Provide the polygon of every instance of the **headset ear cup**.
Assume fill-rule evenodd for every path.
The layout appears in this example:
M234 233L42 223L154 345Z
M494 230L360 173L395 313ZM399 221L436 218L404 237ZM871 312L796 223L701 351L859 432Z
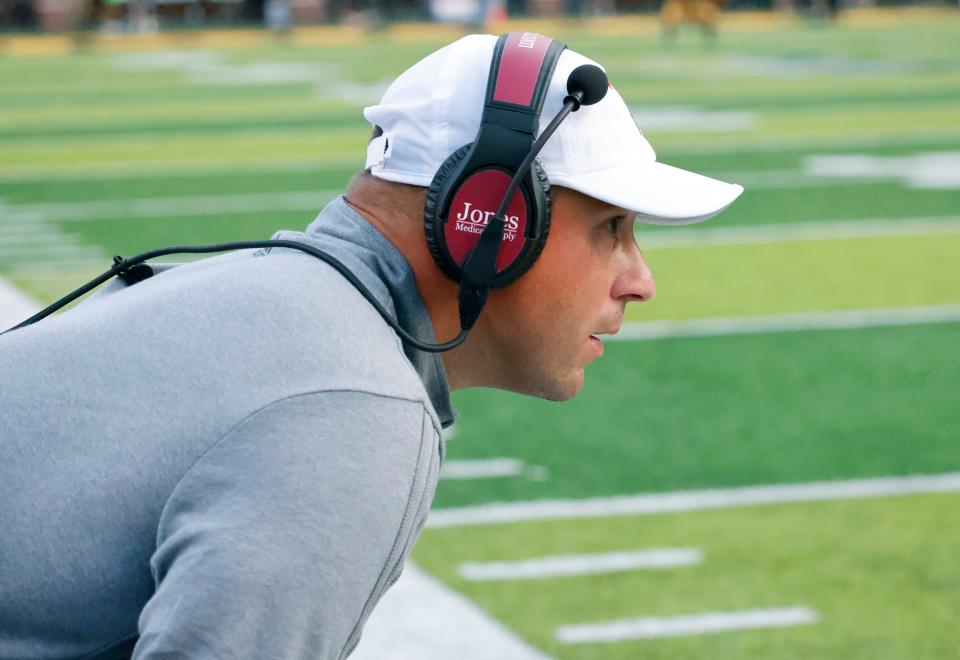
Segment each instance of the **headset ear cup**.
M462 276L460 266L442 246L439 235L443 230L440 214L443 207L447 200L441 198L442 192L447 179L453 174L459 170L466 156L473 146L473 142L458 149L440 166L427 190L424 208L424 228L427 245L434 260L444 273L453 280L459 283Z
M433 258L444 273L458 284L462 277L461 267L446 248L439 234L444 230L440 213L449 200L442 198L446 182L453 176L459 176L461 167L474 146L472 142L458 149L441 165L427 190L424 207L424 227L427 244ZM536 232L536 238L529 238L529 245L522 257L498 274L491 284L492 288L501 288L511 283L528 271L543 250L550 230L552 201L550 184L547 176L537 160L532 163L533 198L532 202L533 220L532 224ZM457 190L447 190L448 195L453 195Z

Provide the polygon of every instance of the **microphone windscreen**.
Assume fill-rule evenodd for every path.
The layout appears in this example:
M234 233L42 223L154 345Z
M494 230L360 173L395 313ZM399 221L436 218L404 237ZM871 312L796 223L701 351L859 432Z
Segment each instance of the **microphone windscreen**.
M578 91L582 92L581 105L591 105L597 103L606 95L609 85L607 76L600 67L590 64L583 64L572 71L567 81L567 90L570 95Z

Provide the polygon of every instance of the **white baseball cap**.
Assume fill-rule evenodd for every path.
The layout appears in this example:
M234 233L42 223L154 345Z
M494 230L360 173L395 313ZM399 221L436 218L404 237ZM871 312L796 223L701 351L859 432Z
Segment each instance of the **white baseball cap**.
M569 115L546 143L537 158L552 185L563 186L608 203L638 213L638 220L660 224L686 224L705 220L725 209L741 194L744 188L656 162L655 152L640 131L622 97L612 86L602 100ZM364 117L383 132L368 145L366 166L377 179L428 187L439 167L455 150L475 140L479 129L491 61L497 36L471 34L425 57L399 76L386 91L379 105L364 108ZM541 132L561 108L567 93L566 82L572 70L583 64L600 65L569 49L561 53L542 109L540 123Z

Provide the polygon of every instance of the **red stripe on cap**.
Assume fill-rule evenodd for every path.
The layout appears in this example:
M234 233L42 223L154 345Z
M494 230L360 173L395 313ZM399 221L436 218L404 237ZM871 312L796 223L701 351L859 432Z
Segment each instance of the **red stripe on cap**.
M532 97L544 58L552 39L535 33L525 32L515 32L509 34L506 41L499 66L493 100L527 106L531 105Z

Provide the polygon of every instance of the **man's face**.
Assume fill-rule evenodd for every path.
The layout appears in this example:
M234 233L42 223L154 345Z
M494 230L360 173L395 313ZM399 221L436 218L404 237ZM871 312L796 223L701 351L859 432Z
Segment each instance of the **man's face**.
M531 270L510 286L491 292L489 302L478 322L487 338L487 379L492 386L553 400L565 400L575 395L583 385L585 367L603 353L603 347L598 335L615 333L619 329L626 303L633 300L649 300L655 293L654 279L637 246L633 232L635 214L567 189L554 186L551 231L543 252Z

